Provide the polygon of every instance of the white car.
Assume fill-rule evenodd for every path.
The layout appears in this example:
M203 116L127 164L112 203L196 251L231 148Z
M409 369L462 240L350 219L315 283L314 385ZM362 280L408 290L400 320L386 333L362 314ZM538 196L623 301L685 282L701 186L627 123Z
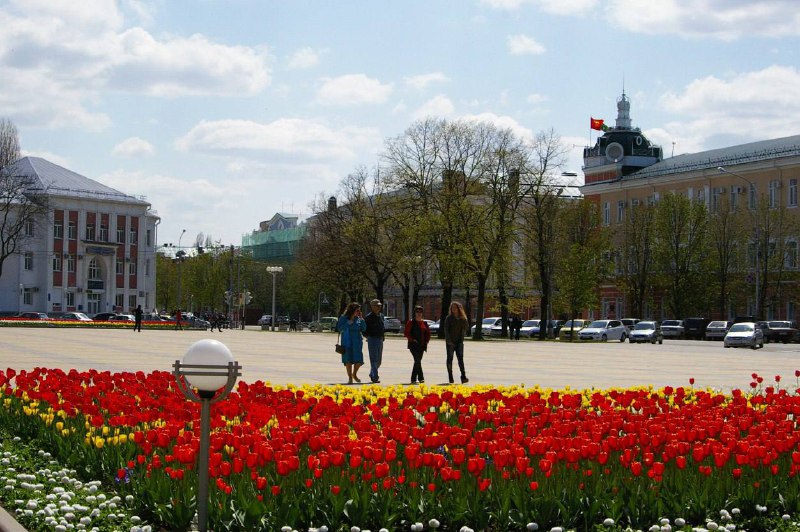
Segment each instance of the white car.
M531 338L539 335L540 329L541 320L537 319L533 319L524 321L520 330L520 336Z
M496 325L500 324L501 317L487 317L483 319L481 324L482 334L486 336L490 335L492 327ZM473 325L471 329L471 334L475 334L477 325Z
M601 341L616 340L623 342L627 339L627 329L620 320L595 320L586 327L579 331L578 336L579 340L597 340Z
M66 312L56 319L63 321L78 321L89 322L94 321L84 313L76 312Z
M647 342L653 344L663 344L663 333L657 322L653 321L639 321L629 333L629 343L643 343Z
M764 343L763 332L761 328L752 322L740 322L732 325L724 337L724 348L735 347L749 347L752 349L759 347L763 348Z

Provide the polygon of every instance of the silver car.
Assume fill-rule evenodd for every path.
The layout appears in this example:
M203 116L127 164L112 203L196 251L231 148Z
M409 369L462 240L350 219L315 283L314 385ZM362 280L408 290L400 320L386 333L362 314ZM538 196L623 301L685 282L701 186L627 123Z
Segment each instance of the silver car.
M652 344L663 344L663 333L657 322L653 321L639 321L634 327L632 331L630 331L629 340L630 343L643 343L648 342Z
M759 347L763 348L764 343L763 332L761 328L752 322L740 322L732 325L728 331L724 338L724 348L735 347L749 347L752 349Z
M718 340L723 339L731 326L731 322L725 321L713 321L708 324L705 333L705 340Z
M664 338L684 338L684 331L683 320L663 320L661 323L661 327L662 333Z
M626 328L620 320L595 320L586 327L580 330L578 336L580 340L596 340L603 341L614 340L625 341L628 333Z

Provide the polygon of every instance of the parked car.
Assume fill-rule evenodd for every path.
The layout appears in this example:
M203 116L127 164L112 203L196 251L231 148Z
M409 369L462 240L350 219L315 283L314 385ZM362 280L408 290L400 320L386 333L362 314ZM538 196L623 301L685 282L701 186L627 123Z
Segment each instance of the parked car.
M435 321L425 320L429 322L429 328L432 335L437 335L439 331L440 327L440 320Z
M666 338L684 338L684 329L683 320L667 319L669 320L663 320L660 325L663 337Z
M626 328L628 333L629 332L630 332L639 321L642 321L640 319L634 318L623 318L618 321L621 321Z
M531 338L539 335L540 331L540 325L542 322L542 320L536 319L523 321L520 331L520 336Z
M403 329L403 325L397 317L384 316L384 331L389 332L400 333Z
M481 324L482 334L485 336L490 336L492 327L500 323L501 317L487 317L483 319ZM477 324L472 326L471 330L471 334L475 335Z
M500 319L492 326L489 332L489 336L496 337L502 337L502 326L504 320ZM511 324L509 319L506 324L506 335L510 337L511 331Z
M110 312L102 312L104 313L99 313L95 314L92 318L93 321L109 321L110 318L116 315L116 313Z
M566 322L566 320L550 320L550 325L552 328L554 337L557 338L559 337L560 330Z
M724 338L724 348L735 347L748 347L755 349L764 345L764 341L762 329L755 322L741 322L732 325L728 331Z
M797 341L798 330L795 322L791 321L772 320L770 321L759 322L763 332L765 343L776 342L788 343Z
M271 321L272 321L271 315L263 314L257 321L257 325L271 325Z
M559 330L558 336L560 340L570 340L574 337L577 338L578 332L582 329L588 324L588 320L577 319L575 320L569 320L564 323Z
M598 340L604 342L610 340L618 340L623 343L629 335L626 326L619 320L595 320L579 331L578 336L579 340Z
M46 313L40 312L23 312L19 314L16 317L28 320L35 320L46 321L51 319Z
M66 312L62 314L56 319L64 321L80 321L89 322L94 321L84 313L76 312Z
M106 320L112 322L135 322L135 316L128 314L116 314L110 317Z
M709 318L695 317L693 318L687 318L683 320L684 332L685 338L692 339L701 340L705 338L706 327L710 322Z
M706 328L705 335L705 340L720 340L724 338L728 330L733 323L726 321L718 321L711 321Z
M663 331L661 326L655 321L639 321L634 327L632 331L630 331L629 340L630 343L643 343L648 342L652 344L663 344Z
M311 332L334 331L337 323L338 322L338 318L334 316L330 316L326 317L322 317L317 321L311 322L309 325L309 329Z

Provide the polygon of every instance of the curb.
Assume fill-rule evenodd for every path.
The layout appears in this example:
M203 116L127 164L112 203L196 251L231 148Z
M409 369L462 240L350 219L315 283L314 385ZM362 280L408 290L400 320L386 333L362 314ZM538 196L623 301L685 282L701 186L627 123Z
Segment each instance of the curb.
M27 530L18 523L11 514L10 514L4 509L0 506L0 532L27 532Z

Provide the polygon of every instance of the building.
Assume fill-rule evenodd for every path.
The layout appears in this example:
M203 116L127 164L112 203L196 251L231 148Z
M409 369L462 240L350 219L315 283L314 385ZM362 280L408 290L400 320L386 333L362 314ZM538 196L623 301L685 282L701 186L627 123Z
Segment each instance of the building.
M631 210L641 205L654 205L668 193L682 194L694 201L704 203L710 213L724 208L753 220L756 210L764 203L769 210L785 209L790 216L798 217L798 180L800 176L800 135L748 143L729 147L664 158L660 147L654 145L636 128L631 125L629 99L623 94L617 105L618 113L615 127L606 129L595 145L584 150L585 185L580 188L585 198L598 204L604 225L614 230L621 229ZM736 315L762 315L767 319L795 319L795 302L791 290L781 290L780 294L766 286L759 286L759 271L765 271L766 263L758 263L763 254L753 249L745 271L737 272L751 285L748 296L743 301L733 301L721 317L718 310L706 316L725 320ZM617 286L609 285L601 288L601 307L593 311L604 317L626 317L632 306ZM792 234L780 238L786 241L786 270L791 273L798 272L797 248L800 235ZM669 316L657 297L648 309L649 315L635 316L641 318L683 318L687 316ZM748 247L755 248L760 245L771 253L777 242L758 242L758 230L754 230ZM762 309L757 301L760 296L768 300Z
M242 251L259 261L271 261L283 263L292 263L307 229L306 224L298 224L298 216L284 213L276 213L270 220L260 222L258 230L254 230L251 234L242 236Z
M6 169L13 175L23 175L31 178L32 187L47 198L47 216L25 226L25 238L18 251L5 262L0 282L0 310L9 313L29 311L50 312L80 311L92 315L102 312L128 312L140 305L147 310L155 305L156 270L155 259L156 227L160 220L147 201L121 192L41 158L25 157Z

